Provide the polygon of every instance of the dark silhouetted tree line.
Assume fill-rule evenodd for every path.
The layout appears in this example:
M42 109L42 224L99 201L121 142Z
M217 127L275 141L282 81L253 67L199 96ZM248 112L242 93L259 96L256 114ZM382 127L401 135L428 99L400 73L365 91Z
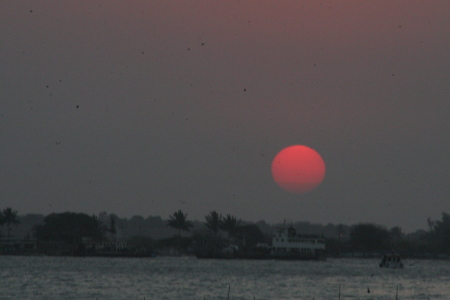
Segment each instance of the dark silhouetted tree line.
M405 255L418 256L435 254L433 255L441 254L448 257L450 250L450 215L446 213L442 213L442 220L434 220L428 219L429 231L427 232L423 231L408 235L403 233L400 227L394 227L389 230L382 226L376 224L366 223L362 223L349 227L349 237L346 239L341 239L341 232L345 230L342 225L338 227L340 230L338 238L332 238L327 240L327 251L337 255L343 252L353 252L370 253L388 251L394 251L399 252Z
M0 238L30 238L30 222L34 222L33 236L39 241L45 242L50 241L77 244L84 238L89 238L95 241L107 240L111 241L126 240L130 243L157 248L174 248L181 252L187 252L198 246L207 246L213 249L223 247L227 245L238 245L240 249L250 249L258 243L270 243L273 228L284 225L269 225L262 221L255 224L238 220L235 216L228 214L224 216L214 210L207 214L203 222L187 220L188 215L179 210L174 212L167 220L163 220L159 217L148 217L134 216L130 219L120 218L115 215L102 212L97 216L71 212L59 213L53 213L44 217L40 215L31 214L20 218L16 211L9 207L0 210L0 226L4 228ZM414 233L404 234L400 227L387 228L376 224L368 223L363 223L351 226L341 224L335 225L331 224L323 225L306 222L290 223L300 232L311 234L325 234L328 255L337 256L348 252L375 253L395 250L406 255L417 255L422 253L445 254L450 252L450 214L444 212L441 219L437 220L428 219L428 231L420 230ZM170 228L176 229L175 234Z
M355 226L351 229L350 236L350 244L352 248L364 251L381 251L390 248L389 234L386 228L378 225L365 223L367 224L359 224Z
M43 224L35 226L35 235L38 240L43 241L54 241L79 244L84 237L92 238L94 240L101 240L103 236L101 224L96 216L92 216L82 213L64 212L66 213L53 213L45 217L43 221Z
M436 249L442 252L450 252L450 214L443 212L442 215L442 219L434 221L429 218L428 220L429 230L429 243Z

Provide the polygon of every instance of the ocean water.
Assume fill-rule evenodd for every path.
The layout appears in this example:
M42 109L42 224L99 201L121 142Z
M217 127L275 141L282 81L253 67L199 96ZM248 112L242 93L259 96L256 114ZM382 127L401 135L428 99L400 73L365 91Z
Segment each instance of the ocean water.
M96 258L28 256L0 256L0 299L169 299L256 299L446 299L450 299L450 260L405 260L405 269L379 269L379 259L329 259L325 261L223 260L204 260L188 257L126 258Z

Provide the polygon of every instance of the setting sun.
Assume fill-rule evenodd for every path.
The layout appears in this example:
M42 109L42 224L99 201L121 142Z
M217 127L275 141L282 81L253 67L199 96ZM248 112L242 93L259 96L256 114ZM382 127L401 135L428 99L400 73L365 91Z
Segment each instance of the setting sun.
M274 180L282 189L292 193L305 193L313 190L323 181L325 174L325 164L319 153L313 149L302 145L294 145L283 149L274 158L271 169Z

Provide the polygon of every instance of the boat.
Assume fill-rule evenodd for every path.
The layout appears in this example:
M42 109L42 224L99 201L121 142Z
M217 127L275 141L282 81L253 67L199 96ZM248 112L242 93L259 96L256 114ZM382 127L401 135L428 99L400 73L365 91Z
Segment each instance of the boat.
M309 260L326 260L325 251L325 241L324 236L308 234L298 234L292 226L287 229L285 228L281 228L274 231L272 239L272 245L269 256L276 259Z
M219 249L215 248L206 249L208 248L198 249L196 253L197 258L233 259L266 259L289 260L325 260L325 240L323 236L306 234L297 234L295 228L289 227L289 229L283 228L276 229L273 233L271 246L266 243L260 243L253 249L249 251L243 251L236 245L225 245Z
M388 254L384 254L380 263L379 262L379 267L382 268L387 268L396 269L403 268L404 266L399 255L395 253L392 253Z

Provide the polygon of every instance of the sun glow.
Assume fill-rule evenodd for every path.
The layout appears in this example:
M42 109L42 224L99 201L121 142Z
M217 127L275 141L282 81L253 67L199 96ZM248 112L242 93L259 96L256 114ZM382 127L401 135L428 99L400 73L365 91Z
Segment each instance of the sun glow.
M283 149L276 155L272 163L272 175L274 180L278 186L287 191L293 193L305 193L314 190L323 180L325 176L325 165L324 161L318 152L311 148L301 145L294 145Z

